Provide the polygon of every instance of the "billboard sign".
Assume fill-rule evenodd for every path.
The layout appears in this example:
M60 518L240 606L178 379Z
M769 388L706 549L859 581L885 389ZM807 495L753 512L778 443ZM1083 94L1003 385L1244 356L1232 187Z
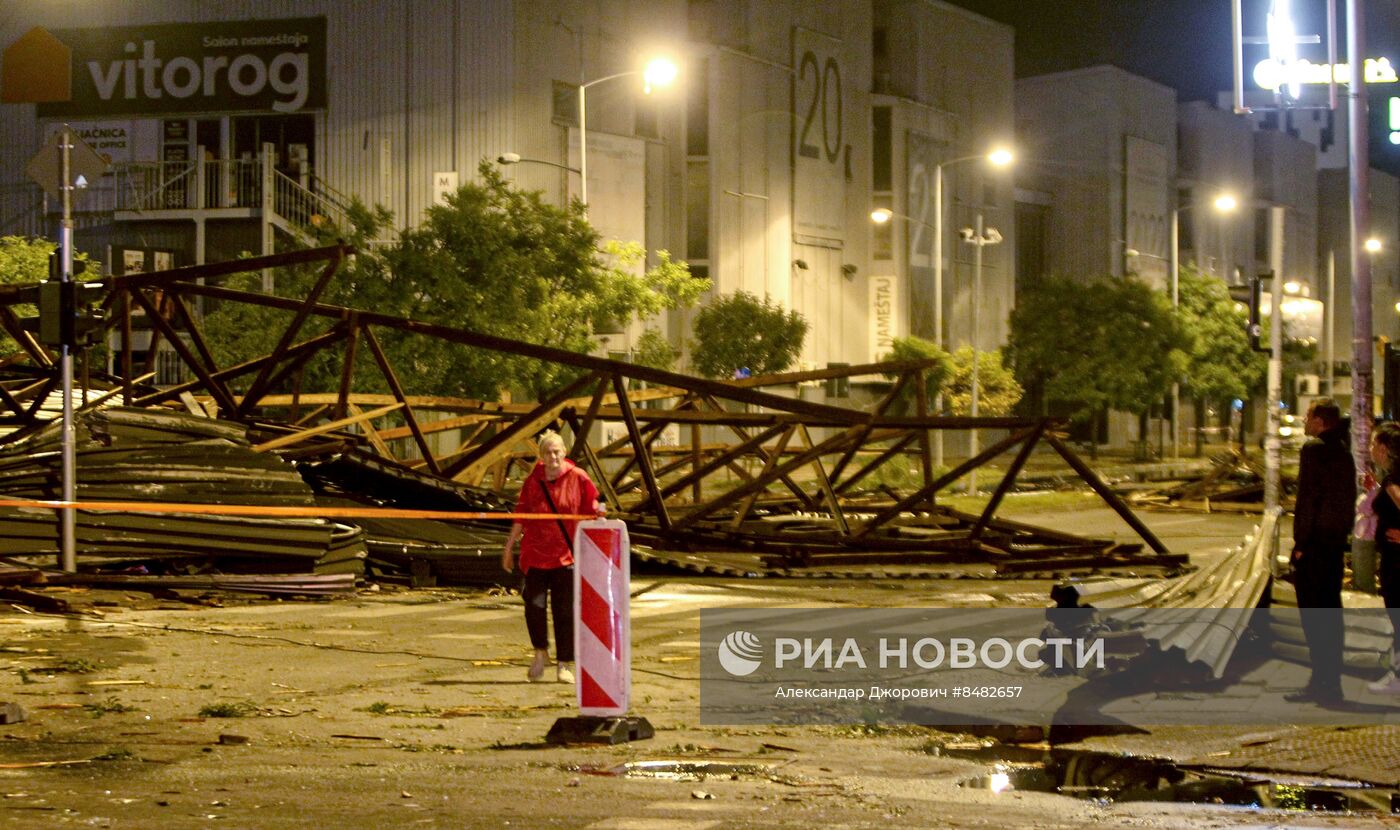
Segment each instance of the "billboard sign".
M324 17L273 20L188 23L58 30L32 29L5 49L0 102L37 104L39 116L52 117L236 111L290 113L326 107L326 22Z

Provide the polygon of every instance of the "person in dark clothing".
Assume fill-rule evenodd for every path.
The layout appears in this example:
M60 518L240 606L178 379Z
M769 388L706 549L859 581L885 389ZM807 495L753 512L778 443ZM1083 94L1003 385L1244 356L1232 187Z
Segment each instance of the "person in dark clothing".
M1373 433L1370 450L1376 477L1381 478L1380 491L1373 502L1376 518L1376 543L1380 558L1380 572L1382 593L1392 626L1393 643L1390 658L1391 671L1378 681L1367 686L1370 692L1381 694L1400 694L1400 591L1400 424L1390 422L1380 424Z
M1345 633L1340 612L1344 559L1353 522L1357 483L1347 427L1341 420L1339 406L1329 398L1319 398L1309 406L1305 420L1305 433L1312 438L1301 450L1291 561L1296 592L1312 666L1311 676L1306 687L1284 697L1291 702L1331 703L1343 699L1340 680Z

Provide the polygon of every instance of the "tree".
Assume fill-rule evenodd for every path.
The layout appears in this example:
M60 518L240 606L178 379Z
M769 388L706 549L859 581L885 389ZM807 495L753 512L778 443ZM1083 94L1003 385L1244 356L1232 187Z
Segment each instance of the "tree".
M809 325L799 312L784 309L766 297L760 302L756 296L742 290L713 300L701 310L694 321L691 360L694 370L705 377L731 378L737 370L744 369L755 375L783 372L792 365L800 353Z
M1180 269L1178 282L1181 319L1189 339L1183 383L1185 389L1198 400L1198 423L1208 401L1221 405L1235 398L1244 399L1259 390L1267 372L1267 355L1252 349L1247 332L1248 310L1230 296L1225 282L1184 263Z
M468 183L428 210L423 222L383 244L393 217L387 211L356 206L349 229L327 229L327 233L345 232L360 253L341 269L325 301L583 353L594 349L594 325L608 319L623 322L694 302L710 287L709 280L693 276L686 265L660 250L657 264L639 275L635 271L645 253L638 244L610 243L600 251L598 234L588 223L581 202L558 208L546 202L541 192L516 189L485 161L478 169L480 182ZM396 371L411 393L496 398L502 389L515 388L537 396L572 378L573 368L381 330L377 333ZM339 370L330 358L308 367L303 388L334 389ZM225 336L247 338L248 316L267 316L260 311L233 313L244 318L209 327ZM357 362L356 389L381 388L367 354ZM291 297L311 279L311 272L293 274L277 288Z
M1141 414L1163 398L1172 381L1183 370L1189 341L1172 312L1167 297L1135 279L1103 279L1086 282L1054 276L1022 293L1011 316L1010 350L1017 378L1022 385L1042 384L1047 399L1073 405L1076 417L1091 419L1096 435L1099 417L1110 408Z
M47 239L16 236L0 236L0 285L16 285L38 283L48 279L50 257L57 249L57 245ZM0 356L8 356L21 351L19 345L6 334L0 333ZM14 312L22 318L37 315L35 306L27 304L13 306ZM75 255L75 259L87 263L89 270L96 271L98 263L89 260L88 256L80 252ZM90 275L79 279L97 279Z
M995 417L1009 414L1022 397L1023 390L1010 369L1004 366L1001 350L979 351L977 356L978 376L978 414L982 417ZM961 347L951 355L952 370L944 391L944 406L951 414L961 416L971 415L971 403L973 350L969 347Z
M925 393L931 412L934 400L943 388L952 370L952 357L934 342L915 336L893 338L890 353L881 356L881 360L891 362L907 362L927 360L937 360L936 364L924 371ZM917 390L910 385L901 390L889 409L892 414L906 414L915 410L917 399ZM895 380L896 375L886 374L886 379Z
M660 330L650 326L640 335L633 351L633 362L639 365L671 372L679 355L679 350L675 348Z

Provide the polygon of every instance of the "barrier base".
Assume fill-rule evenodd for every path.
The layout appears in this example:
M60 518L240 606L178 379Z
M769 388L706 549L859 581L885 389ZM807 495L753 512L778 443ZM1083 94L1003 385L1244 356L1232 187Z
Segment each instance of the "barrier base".
M647 719L639 717L574 716L557 719L544 740L551 744L589 743L616 744L654 738L654 729Z

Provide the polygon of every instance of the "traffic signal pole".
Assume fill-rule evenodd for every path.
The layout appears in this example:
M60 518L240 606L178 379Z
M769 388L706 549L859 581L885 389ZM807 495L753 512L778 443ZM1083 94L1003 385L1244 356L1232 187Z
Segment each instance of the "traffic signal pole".
M72 400L73 378L73 350L75 346L71 338L65 338L60 347L60 366L62 386L61 451L61 499L69 504L76 500L76 458ZM71 167L72 131L65 125L59 147L61 178L62 223L60 237L61 263L61 281L66 291L73 277L73 237L72 200L74 185ZM76 512L71 509L60 509L60 569L66 573L76 573Z

